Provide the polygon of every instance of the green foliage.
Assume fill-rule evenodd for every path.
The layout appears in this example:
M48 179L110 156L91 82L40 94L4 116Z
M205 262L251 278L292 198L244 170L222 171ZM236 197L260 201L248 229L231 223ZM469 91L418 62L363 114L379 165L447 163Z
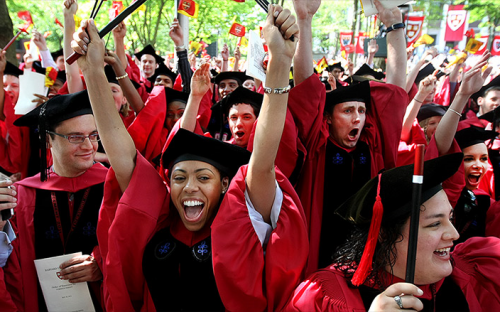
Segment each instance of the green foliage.
M494 29L500 26L500 4L498 0L468 0L465 9L470 10L470 21L468 22L481 21L485 16L487 19L484 25L480 25ZM461 3L466 3L466 1L458 1Z

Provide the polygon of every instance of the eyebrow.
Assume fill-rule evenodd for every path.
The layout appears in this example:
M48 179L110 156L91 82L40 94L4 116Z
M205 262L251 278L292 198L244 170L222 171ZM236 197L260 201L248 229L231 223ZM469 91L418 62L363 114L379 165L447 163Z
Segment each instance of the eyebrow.
M425 217L425 219L441 218L444 218L445 216L445 215L441 213L439 214L435 214Z
M207 170L213 173L213 171L208 168L202 168L195 170L195 173L205 170ZM187 173L187 171L183 169L176 169L172 172L180 171L184 173Z
M71 132L66 135L84 135L83 132ZM92 131L89 133L91 134L99 131L96 129Z

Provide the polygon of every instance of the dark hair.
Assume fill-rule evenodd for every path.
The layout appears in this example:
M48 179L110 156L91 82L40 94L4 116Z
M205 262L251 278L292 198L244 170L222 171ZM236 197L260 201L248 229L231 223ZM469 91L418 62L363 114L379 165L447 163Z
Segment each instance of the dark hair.
M482 96L480 97L485 97L487 96L489 92L494 91L500 91L500 86L493 86L485 90Z
M48 124L46 128L47 131L56 132L55 129L59 126L60 126L62 122L58 122L53 124ZM52 138L50 139L55 139L55 135L50 133L46 133ZM40 129L38 126L38 130ZM40 135L42 135L41 133Z
M240 103L236 103L231 105L228 109L226 113L227 118L229 118L229 112L233 106L236 106L242 104L250 105L253 109L254 114L257 118L259 115L260 111L260 107L258 107L255 105L248 103L242 102Z
M411 214L407 213L397 220L392 222L382 222L381 232L375 250L372 266L372 270L369 274L366 280L371 280L378 288L383 289L384 285L390 285L393 281L384 281L380 273L384 271L388 265L391 269L391 273L396 260L396 243L401 242L403 238L401 233L403 227ZM346 242L338 248L335 254L333 266L344 274L344 277L350 281L354 274L361 259L367 239L369 227L361 227L355 226Z

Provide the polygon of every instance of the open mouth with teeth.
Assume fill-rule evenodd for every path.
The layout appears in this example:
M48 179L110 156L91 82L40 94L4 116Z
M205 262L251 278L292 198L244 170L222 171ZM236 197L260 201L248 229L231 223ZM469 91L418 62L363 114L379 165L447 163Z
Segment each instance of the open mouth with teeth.
M482 175L478 173L476 174L469 174L467 178L469 183L470 184L474 185L478 184L480 179Z
M448 247L447 248L443 248L435 250L434 253L435 254L440 257L448 257L450 253L450 249L452 248Z
M202 215L203 210L205 205L202 201L196 200L188 200L183 202L184 214L185 219L190 222L196 222L200 220Z
M239 131L235 132L235 137L238 138L242 138L245 134L245 132L243 131Z
M354 129L350 131L348 135L348 137L350 140L354 140L356 139L359 132L359 129Z

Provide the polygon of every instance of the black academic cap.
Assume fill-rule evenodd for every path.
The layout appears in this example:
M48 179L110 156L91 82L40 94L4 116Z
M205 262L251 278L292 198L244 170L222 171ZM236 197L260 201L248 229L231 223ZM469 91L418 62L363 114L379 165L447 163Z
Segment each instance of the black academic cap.
M237 88L218 103L222 106L223 111L227 116L230 109L234 104L238 104L242 103L244 104L248 104L255 107L257 107L259 112L262 105L263 98L262 94L252 91L241 86ZM257 111L256 113L257 117L259 116Z
M41 149L40 160L41 181L45 181L48 177L46 158L46 142L45 133L50 126L75 117L83 115L92 114L92 111L87 90L84 90L79 92L65 95L57 95L18 119L13 124L17 126L38 126L39 132L39 145Z
M455 138L458 144L462 150L465 148L476 144L483 143L488 140L495 138L498 134L497 132L490 130L486 130L483 128L471 125L470 127L463 129L455 133Z
M63 56L64 54L63 55L63 50L62 48L56 51L51 53L53 60L56 61L59 56Z
M420 122L431 117L436 116L444 116L444 115L448 109L448 107L437 104L431 103L430 104L426 104L422 105L417 115L417 119L419 123Z
M414 164L387 170L381 174L380 185L380 195L383 206L383 212L382 225L386 225L398 221L404 221L400 219L409 217L411 211L412 189L412 180L414 169ZM372 217L373 207L376 200L379 175L366 183L358 192L353 195L337 208L335 213L345 219L361 227L369 227ZM423 178L421 203L425 202L442 189L441 183L456 173L462 162L463 153L455 153L429 160L424 162L424 174Z
M168 76L172 81L172 83L175 83L176 77L177 79L178 74L171 71L164 63L165 62L161 62L157 68L155 69L155 73L149 78L148 78L154 85L155 79L156 81L157 76L162 75Z
M233 79L237 81L240 87L243 83L243 82L250 78L247 76L245 72L231 71L225 71L227 72L222 72L218 74L215 78L214 83L219 84L222 80L229 79Z
M184 92L178 91L171 88L165 87L165 92L167 103L172 103L170 102L176 101L184 103L187 103L189 96L189 94Z
M57 78L55 79L57 79L63 82L63 83L66 82L66 75L65 71L58 71Z
M32 64L32 66L35 71L36 72L45 76L46 74L46 68L42 66L40 61L34 61Z
M140 51L134 54L140 60L142 56L142 55L147 54L152 55L155 59L158 64L162 63L166 60L164 58L156 54L156 52L151 44L149 44Z
M374 78L378 80L383 80L381 79L385 78L385 74L381 72L373 70L372 68L365 63L355 72L353 76L363 76L370 75L374 77Z
M478 102L478 98L480 97L484 97L487 90L493 87L499 87L500 85L500 75L498 75L489 83L481 88L478 92L474 93L471 97L476 103Z
M352 101L363 102L368 106L371 102L370 93L370 86L368 80L360 83L351 85L345 87L339 88L330 92L326 93L325 108L325 112L330 112L334 105L346 102Z
M107 79L109 83L114 83L119 85L119 83L117 79L116 80L116 75L111 65L107 65L104 67L104 71Z
M232 144L225 143L215 139L195 134L189 131L180 128L175 135L167 148L162 155L162 161L163 167L171 169L173 165L181 161L194 160L202 161L211 164L220 171L222 176L228 175L231 179L240 167L248 163L251 153L247 150Z
M343 72L346 70L342 67L340 62L338 62L331 65L328 65L327 70L328 72L332 72L334 68L338 68L339 69Z
M435 67L430 63L429 63L421 69L420 70L416 77L415 82L417 85L418 86L421 80L422 80L428 76L433 74L435 70Z
M18 77L23 74L23 71L18 68L18 67L7 61L6 64L5 70L4 71L4 75L11 75L17 77Z

